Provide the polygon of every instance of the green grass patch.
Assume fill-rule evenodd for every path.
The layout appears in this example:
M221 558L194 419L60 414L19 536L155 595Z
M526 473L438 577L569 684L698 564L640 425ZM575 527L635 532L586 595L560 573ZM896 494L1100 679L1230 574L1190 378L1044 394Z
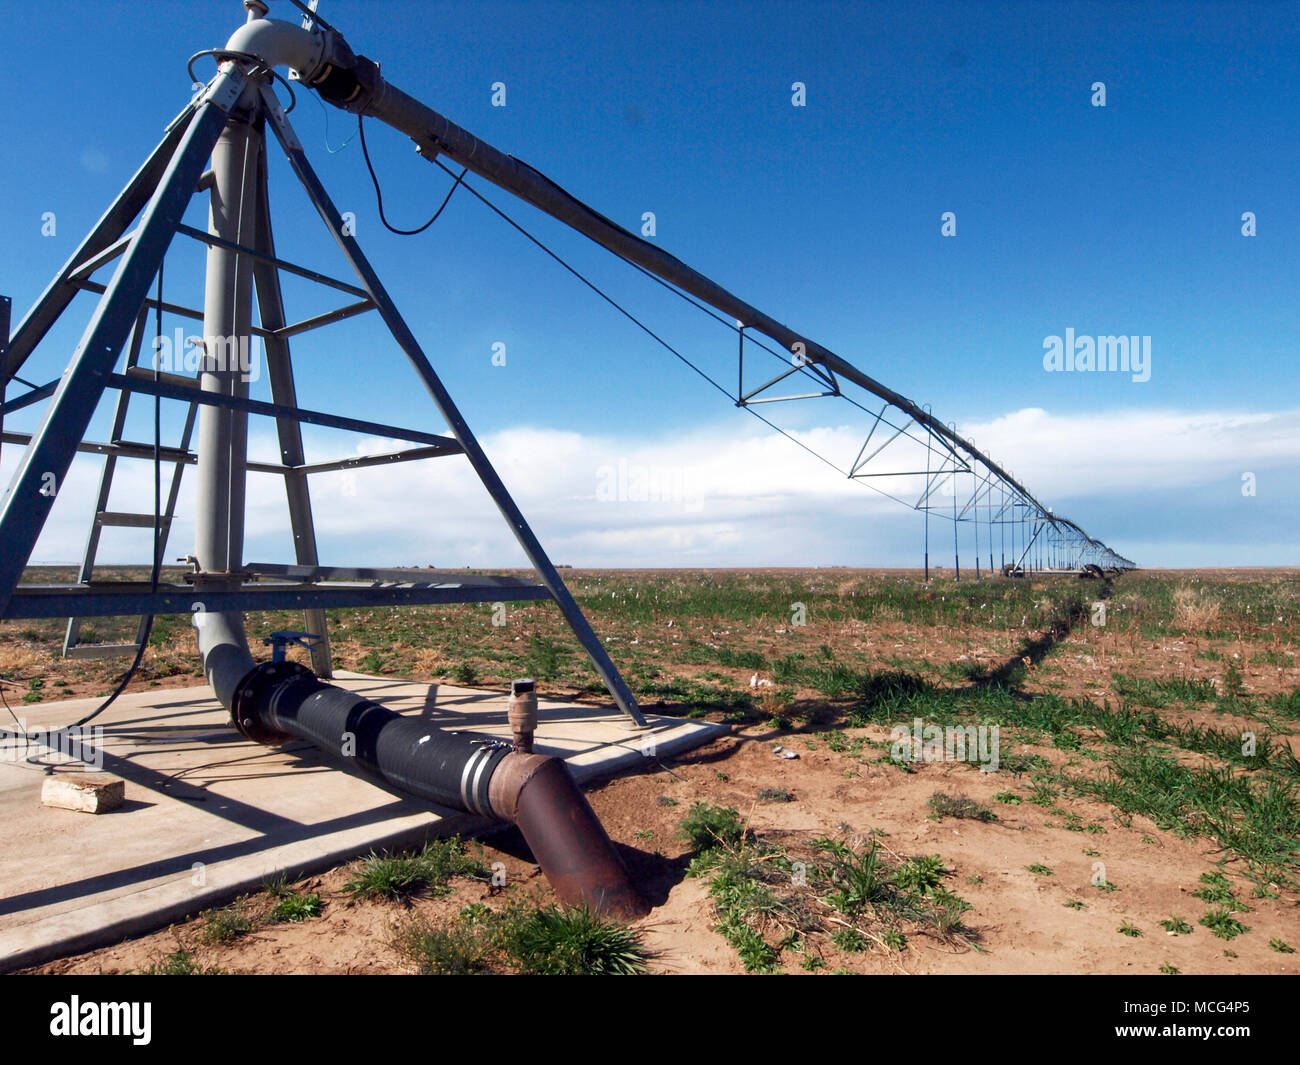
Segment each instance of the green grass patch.
M421 852L390 855L371 854L363 861L351 879L343 885L343 890L355 900L379 898L407 901L418 895L439 895L448 893L450 878L457 876L486 877L488 872L481 860L468 856L458 835L451 838L431 841Z

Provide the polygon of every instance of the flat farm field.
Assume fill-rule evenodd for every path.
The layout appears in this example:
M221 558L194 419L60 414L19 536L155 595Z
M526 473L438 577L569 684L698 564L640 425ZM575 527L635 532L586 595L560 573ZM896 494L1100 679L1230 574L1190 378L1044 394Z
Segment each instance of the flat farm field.
M52 972L687 972L892 973L1076 972L1295 973L1300 942L1300 572L1287 570L1138 571L1098 582L1065 575L924 581L916 570L564 571L567 582L647 711L728 722L731 734L671 762L647 757L644 769L592 787L589 799L656 908L626 931L559 907L514 831L356 862L297 884L279 883L165 931L41 967ZM551 604L486 605L330 612L337 668L495 689L531 675L544 693L590 702L606 696ZM125 663L60 660L61 623L0 624L0 673L10 705L108 692ZM132 689L196 684L199 671L188 618L160 618ZM255 657L270 630L301 627L300 615L266 614L247 618ZM82 638L108 642L124 636L105 624ZM492 886L487 870L501 861L507 885ZM69 579L70 574L44 569L28 579Z

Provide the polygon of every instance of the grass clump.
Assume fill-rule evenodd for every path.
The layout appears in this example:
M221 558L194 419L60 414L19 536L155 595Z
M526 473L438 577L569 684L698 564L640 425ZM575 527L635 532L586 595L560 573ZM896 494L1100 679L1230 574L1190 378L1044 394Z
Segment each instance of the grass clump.
M180 976L197 975L219 975L223 972L218 968L205 966L200 963L193 952L183 944L178 935L175 949L151 963L142 971L142 975Z
M487 877L487 871L481 861L466 854L459 836L431 841L421 852L383 855L373 853L364 860L354 876L342 887L354 900L380 898L407 902L418 894L441 895L450 891L448 883L453 876Z
M217 910L208 911L204 916L204 924L199 934L200 941L208 945L218 945L232 942L254 929L254 921L245 911L242 904L237 904Z
M852 927L839 929L831 934L830 941L836 948L847 953L855 953L867 950L871 942L863 933Z
M688 815L679 822L677 837L686 841L695 850L702 853L718 848L731 848L740 844L746 833L745 826L736 810L696 801L692 806Z
M757 799L763 802L782 803L786 803L794 801L795 797L792 792L784 788L762 788L757 791Z
M507 954L525 973L545 975L633 975L644 972L645 953L637 933L603 919L585 907L564 909L554 905L512 916L507 920L503 933L503 944Z
M492 951L492 940L471 924L464 922L449 922L444 925L434 925L422 920L415 920L407 923L397 934L393 944L396 950L414 963L419 974L426 975L466 975L485 974L493 971L490 962Z
M928 802L932 817L937 820L941 820L945 817L974 820L979 822L988 823L998 820L996 813L987 806L963 795L949 795L940 791L931 796Z
M894 874L894 881L902 891L922 895L931 895L940 884L942 877L948 875L948 871L938 854L924 857L913 858L899 866Z
M395 949L413 963L419 973L431 975L467 975L512 972L533 975L634 975L644 972L647 956L637 932L606 920L586 907L567 908L551 905L536 909L522 904L496 912L479 903L463 908L457 918L434 923L423 917L414 917L399 929L392 943Z

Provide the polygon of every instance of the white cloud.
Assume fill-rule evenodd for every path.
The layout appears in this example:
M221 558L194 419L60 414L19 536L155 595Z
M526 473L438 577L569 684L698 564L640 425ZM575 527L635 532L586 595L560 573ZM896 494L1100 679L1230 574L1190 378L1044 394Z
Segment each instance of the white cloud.
M856 564L917 564L920 516L849 481L795 445L760 426L738 431L734 424L657 436L636 425L621 435L589 435L570 430L520 427L486 436L484 447L554 561L577 565L620 566ZM1028 409L962 428L1042 499L1122 550L1096 511L1098 498L1131 510L1134 501L1154 492L1236 480L1242 472L1286 471L1287 499L1257 499L1257 506L1296 506L1294 471L1300 458L1300 410L1271 413L1145 411L1060 415ZM524 557L463 456L314 476L311 482L322 560L336 564L523 565ZM39 561L67 561L79 557L90 517L100 460L83 457L75 464L34 557ZM259 561L293 561L280 478L262 475L249 478L248 559ZM152 502L152 471L146 462L121 462L113 509L149 510ZM799 440L847 465L862 446L861 430L829 426L798 431ZM149 532L135 529L104 540L103 561L147 559ZM188 470L168 557L191 551L193 469ZM914 500L923 479L899 479L881 483ZM272 436L258 436L249 452L265 459L277 451ZM311 457L339 456L319 443L342 438L308 436ZM366 439L355 448L359 455L392 449L391 443ZM11 476L19 448L4 447L3 477ZM1166 540L1186 549L1188 528L1168 530ZM1145 525L1144 541L1160 544L1159 520ZM1087 500L1090 513L1075 513L1069 503ZM1249 559L1250 544L1233 545Z

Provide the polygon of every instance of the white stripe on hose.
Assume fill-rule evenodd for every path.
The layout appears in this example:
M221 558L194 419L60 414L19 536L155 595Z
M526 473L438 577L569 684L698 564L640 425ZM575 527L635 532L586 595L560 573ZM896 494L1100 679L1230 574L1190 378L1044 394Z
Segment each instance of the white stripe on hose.
M470 796L470 775L476 762L487 753L481 748L472 754L463 767L460 789L463 803L466 810L481 812L477 808Z
M475 774L472 791L475 796L477 796L480 780L483 774L491 760L492 750L485 748L482 752L483 758ZM490 811L482 809L476 802L475 808L477 812L483 815L490 816Z

